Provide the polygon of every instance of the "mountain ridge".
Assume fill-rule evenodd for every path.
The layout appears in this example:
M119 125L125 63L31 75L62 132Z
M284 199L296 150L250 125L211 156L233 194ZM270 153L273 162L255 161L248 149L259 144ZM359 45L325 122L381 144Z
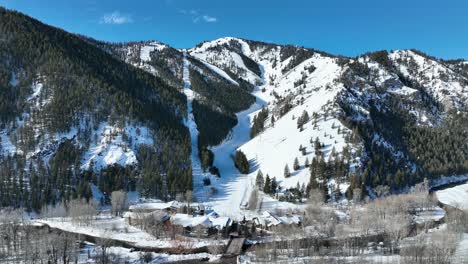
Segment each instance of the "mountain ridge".
M356 189L368 195L375 194L384 195L402 190L427 178L434 179L446 175L466 173L468 169L466 118L468 99L468 62L461 60L440 60L415 50L377 51L351 58L297 46L275 44L229 37L201 43L190 49L176 49L158 41L110 43L66 32L19 13L1 10L0 30L6 38L0 45L2 91L0 95L2 164L5 171L2 204L38 209L43 205L74 197L92 198L91 189L97 187L106 194L119 189L137 192L143 196L164 199L172 199L189 189L221 209L227 205L218 202L223 199L241 209L248 204L249 198L258 187L254 178L261 172L276 184L275 190L260 188L264 197L294 201L309 194L310 189L320 189L332 201L351 198ZM250 165L244 174L236 170L230 157L241 151ZM187 124L188 114L193 114L198 139L194 140ZM192 113L187 113L186 83L190 83ZM202 169L192 173L193 162L199 162ZM242 188L244 194L240 198L235 188ZM227 185L234 188L221 192ZM50 193L60 190L55 196Z

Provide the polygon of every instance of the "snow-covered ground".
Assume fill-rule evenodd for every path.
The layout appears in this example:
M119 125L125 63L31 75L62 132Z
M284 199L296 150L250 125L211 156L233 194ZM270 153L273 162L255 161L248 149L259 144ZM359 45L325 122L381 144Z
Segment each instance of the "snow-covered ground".
M192 173L195 195L196 199L199 201L206 201L206 194L203 187L203 179L206 177L207 173L204 173L201 164L198 148L198 139L199 131L198 131L193 112L193 101L197 94L191 89L189 63L186 52L184 50L183 69L184 93L187 98L187 109L188 115L185 120L185 124L188 128L190 133L191 143L191 153Z
M212 181L212 185L218 190L218 194L214 195L209 201L215 211L223 215L229 216L235 219L242 217L245 213L240 208L247 200L253 185L253 178L248 175L241 174L234 165L232 158L238 148L249 140L250 122L250 115L263 107L258 101L248 109L236 114L239 123L233 129L229 137L219 145L212 148L215 157L214 164L219 170L221 174L221 178Z
M217 245L225 243L225 240L201 239L193 239L189 238L185 241L174 240L157 238L138 228L125 223L124 218L118 217L102 216L94 219L88 224L77 222L69 218L55 218L36 220L32 224L45 224L51 227L66 231L90 236L103 238L126 242L135 246L135 247L150 248L170 248L182 246L186 243L191 242L187 245L192 248L196 248L211 245Z
M463 184L455 186L456 187L449 188L442 190L436 192L437 197L440 202L463 210L468 211L468 183Z
M106 254L116 256L117 258L111 258L111 260L121 263L141 264L146 254L151 254L152 259L150 263L157 264L171 262L175 262L179 261L188 260L209 259L209 261L214 261L219 259L221 257L218 255L213 255L206 253L188 254L180 255L176 255L160 253L147 253L139 251L135 251L131 249L119 247L110 247L106 249ZM100 247L90 243L87 243L80 251L78 263L81 264L86 264L95 263L97 257L97 260L102 253Z
M127 125L123 128L119 128L103 121L99 126L97 130L93 132L92 138L97 140L93 141L86 153L83 156L81 168L84 169L88 169L92 166L96 171L114 164L125 166L133 165L137 163L136 153L136 149L138 145L144 144L149 146L153 145L153 136L150 130L143 126L131 125ZM128 140L124 140L123 136L125 134Z
M141 47L140 59L144 62L150 61L151 59L151 52L155 51L156 50L160 51L167 47L167 46L161 43L157 42L152 42L148 44Z
M464 264L468 263L468 233L464 233L466 234L463 234L462 239L459 244L457 248L453 258L454 260L454 264Z

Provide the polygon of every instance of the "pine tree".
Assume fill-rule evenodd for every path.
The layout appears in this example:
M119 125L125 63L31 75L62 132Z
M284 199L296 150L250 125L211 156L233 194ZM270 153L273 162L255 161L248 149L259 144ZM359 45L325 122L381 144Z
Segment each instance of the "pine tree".
M286 163L284 170L284 176L285 178L289 178L291 175L290 170L287 164Z
M273 177L271 181L271 188L270 192L271 194L275 194L277 190L278 186L277 182L275 177Z
M236 167L241 173L245 174L249 173L250 168L249 167L249 163L244 153L240 150L238 150L234 158L234 162Z
M299 162L297 156L294 161L293 168L295 171L299 170L300 168ZM286 168L285 170L285 176L286 174Z
M264 186L263 191L268 194L271 192L271 180L268 174L267 173Z
M305 164L304 164L307 169L310 165L309 159L310 158L306 157Z
M262 190L264 187L265 183L263 175L261 171L262 170L259 170L256 177L256 184L258 189Z

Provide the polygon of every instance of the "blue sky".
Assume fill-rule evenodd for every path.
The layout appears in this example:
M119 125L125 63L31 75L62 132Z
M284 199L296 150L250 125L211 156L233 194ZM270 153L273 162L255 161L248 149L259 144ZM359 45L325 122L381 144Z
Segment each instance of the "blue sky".
M205 40L210 40L225 36L232 36L285 44L294 44L322 50L332 53L353 56L369 51L388 49L416 48L435 56L445 58L468 58L468 0L425 0L353 0L230 0L96 0L0 0L0 5L23 12L49 24L63 28L68 31L88 35L97 39L111 41L147 40L152 39L159 40L178 48L191 47Z

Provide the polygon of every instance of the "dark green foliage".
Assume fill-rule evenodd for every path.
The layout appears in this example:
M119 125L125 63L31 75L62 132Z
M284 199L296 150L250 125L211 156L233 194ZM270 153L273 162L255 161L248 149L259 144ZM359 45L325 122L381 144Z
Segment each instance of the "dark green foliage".
M84 38L47 25L19 13L0 9L0 127L18 127L10 136L25 153L34 150L45 135L53 135L58 132L68 132L71 127L80 127L77 136L71 140L59 139L58 145L31 159L27 168L22 157L0 157L11 180L6 182L0 191L2 205L22 206L38 210L42 205L80 197L90 199L90 182L96 183L106 194L119 189L127 190L142 189L144 194L165 199L192 187L191 170L189 158L190 142L188 130L182 123L182 117L186 115L186 97L161 79L127 64L111 55ZM123 168L115 166L101 171L80 171L80 162L83 153L81 146L87 148L92 140L91 131L104 121L119 127L129 122L136 123L157 132L156 144L138 152L139 166ZM40 107L25 100L32 94L31 85L38 81L44 85L38 99ZM15 119L23 120L19 113L30 113L30 118L19 127ZM17 195L22 195L24 202L18 203L11 190L20 190ZM14 74L19 81L15 87L10 83ZM43 163L43 155L50 155L49 163ZM130 140L123 135L123 140Z
M291 177L290 169L289 168L287 164L286 163L284 170L284 177L287 178Z
M101 170L98 179L98 186L103 193L107 195L111 195L112 191L119 190L123 190L127 192L135 190L136 179L135 170L131 167L122 167L118 165L113 165Z
M240 57L241 57L244 64L247 68L258 76L260 77L262 76L262 72L259 65L254 61L248 57L244 55L241 53L239 53Z
M250 137L253 138L260 133L265 129L265 121L267 120L268 116L269 113L268 108L264 107L254 118L252 127L250 131Z
M212 151L206 147L204 146L199 146L199 154L203 171L206 172L206 169L210 168L213 164L214 159L214 155Z
M271 180L268 174L267 174L265 179L264 188L263 186L263 191L268 194L271 193Z
M360 182L366 186L386 185L396 189L415 184L426 178L435 179L443 175L456 175L468 172L468 147L466 139L468 135L466 128L468 124L468 119L465 113L449 113L441 124L432 127L417 124L416 118L407 111L399 98L388 97L385 108L375 106L371 100L370 113L373 123L350 123L354 130L362 137L369 160L361 176ZM376 132L384 138L398 151L403 152L403 157L395 160L394 153L384 146L374 143L373 139ZM416 171L411 170L405 163L405 159L415 165ZM345 106L345 111L350 111Z
M393 68L392 63L389 58L388 55L389 55L387 51L385 50L381 50L383 51L378 51L365 54L372 60L378 63L384 67L385 69L390 70Z
M302 130L304 124L306 124L310 119L307 111L304 110L302 114L297 120L297 127L301 129Z
M271 180L270 194L275 194L277 192L278 188L278 184L275 177L274 176Z
M235 113L243 110L249 107L255 101L254 97L242 88L232 84L225 82L211 80L202 76L198 71L190 70L190 74L192 89L201 95L202 99L193 100L193 110L199 133L199 144L202 146L210 146L219 144L226 136L229 132L237 123L237 119Z
M211 166L213 167L210 167L209 171L212 175L216 175L217 177L221 177L221 175L219 169L215 166Z
M0 30L4 39L0 44L0 57L9 57L12 65L18 70L23 70L27 79L35 79L39 75L48 77L43 79L45 92L53 95L51 102L47 105L43 113L47 120L47 124L52 131L66 131L71 124L75 121L76 113L86 111L100 112L104 115L111 113L128 116L146 122L150 119L154 124L171 126L181 118L175 116L175 109L184 112L186 108L184 96L150 74L128 65L114 58L107 53L76 36L56 28L50 27L19 13L0 9Z
M224 111L231 114L241 111L249 107L256 99L246 91L235 85L225 82L210 80L203 77L198 71L190 70L190 77L193 90L203 96L207 102L211 105L219 107Z
M235 165L238 170L242 173L244 174L248 174L250 169L250 166L248 161L245 155L242 151L238 150L235 155L234 160Z
M124 43L110 43L96 40L86 36L80 36L81 38L105 51L109 52L116 57L121 60L134 65L141 65L144 63L149 65L155 69L154 73L170 85L177 87L182 87L183 83L182 79L178 78L172 69L177 68L177 65L182 65L183 60L183 56L182 52L168 46L163 49L157 49L151 52L150 53L150 60L143 62L140 55L141 54L141 50L144 46L153 45L153 41L128 42Z
M314 55L315 51L310 49L307 49L300 47L289 45L282 47L280 57L281 55L281 61L283 61L290 57L292 57L292 58L288 64L282 70L283 74L287 72L295 67L304 61L308 59Z
M263 176L263 173L259 170L256 177L256 185L258 189L263 190L263 189L265 185L265 180Z
M223 113L204 103L201 103L197 100L193 100L193 110L196 124L199 131L199 146L212 146L217 145L222 142L231 129L237 124L237 119L235 115Z
M211 181L209 177L205 177L203 180L203 184L206 186L207 186L211 185Z
M295 170L299 170L300 169L300 165L297 156L294 160L293 169Z

